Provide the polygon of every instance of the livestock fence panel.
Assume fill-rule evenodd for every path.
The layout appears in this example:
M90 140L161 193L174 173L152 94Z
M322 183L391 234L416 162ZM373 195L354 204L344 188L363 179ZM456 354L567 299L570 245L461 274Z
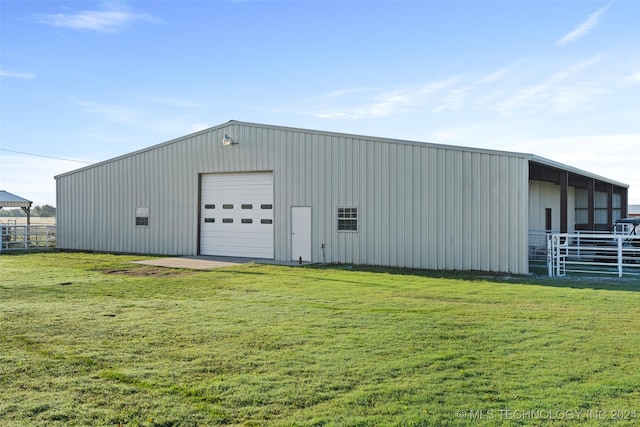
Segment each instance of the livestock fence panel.
M10 225L2 224L0 227L0 237L1 239L0 252L11 251L49 250L56 248L56 227L49 225Z
M570 273L605 274L615 275L619 277L628 276L640 276L640 236L634 235L586 233L564 233L548 235L548 270L549 276L564 276Z

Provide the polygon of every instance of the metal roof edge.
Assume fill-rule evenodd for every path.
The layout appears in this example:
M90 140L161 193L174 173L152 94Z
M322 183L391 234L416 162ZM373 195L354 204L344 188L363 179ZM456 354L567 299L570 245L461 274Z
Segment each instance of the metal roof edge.
M33 202L27 199L25 199L12 193L8 192L4 190L0 190L0 202L20 203L24 204L29 203L27 204L32 204ZM15 206L10 206L13 207L17 207Z
M521 153L471 147L449 145L426 142L397 139L364 135L319 130L276 125L272 125L234 120L229 121L218 125L195 132L157 144L101 161L76 169L56 175L55 179L70 175L99 166L156 149L168 145L205 133L217 130L232 125L257 127L267 129L279 130L335 136L406 145L423 146L445 149L499 155L524 158L526 155Z
M278 130L286 130L294 132L311 133L316 134L374 141L405 145L410 145L424 147L424 146L458 151L473 152L500 155L505 155L522 158L526 158L528 155L523 153L500 150L442 144L429 142L410 140L397 139L385 137L356 134L342 132L318 130L314 129L275 125L271 125L251 122L247 122L232 120L227 124L233 124L257 127Z
M625 188L629 188L629 184L624 183L608 178L562 163L539 156L532 154L528 154L529 160L540 164L580 175L586 177L609 183L617 186Z
M204 129L182 136L137 150L91 164L83 167L59 174L54 176L56 180L59 178L77 173L119 160L146 152L168 145L180 142L182 140L223 128L234 123L241 123L231 120L225 123Z
M173 144L192 137L224 128L233 125L255 127L266 129L280 130L359 139L396 144L438 148L459 151L515 157L533 161L551 167L609 183L629 189L629 185L558 162L532 154L471 147L450 145L372 136L310 129L285 126L264 124L234 120L230 120L221 124L198 131L138 150L54 176L54 180L99 166L156 149L168 145Z

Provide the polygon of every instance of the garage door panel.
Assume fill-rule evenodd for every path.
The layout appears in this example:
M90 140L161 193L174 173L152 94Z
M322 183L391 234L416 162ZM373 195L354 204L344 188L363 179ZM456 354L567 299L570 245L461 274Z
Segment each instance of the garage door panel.
M272 251L272 235L252 235L251 239L247 239L245 234L241 233L232 233L217 233L210 238L208 243L202 243L201 253L206 254L232 256L257 257L263 257L267 258L271 257Z
M253 220L253 223L260 223L259 219L273 219L273 216L271 212L258 212L260 211L248 212L245 211L241 212L223 212L225 211L213 212L209 210L201 213L202 218L206 218L215 219L215 223L214 221L213 224L218 224L223 223L222 219L232 219L234 224L242 224L243 219L249 220Z
M273 258L273 172L253 173L206 174L202 176L201 201L201 241L200 254L207 255L239 256L248 257Z
M230 240L229 245L236 244L239 242L243 242L243 244L250 244L254 243L258 240L271 243L272 239L272 232L252 232L251 240L246 238L247 237L245 232L223 231L219 231L217 232L209 233L205 233L204 235L213 239L217 238L221 240Z

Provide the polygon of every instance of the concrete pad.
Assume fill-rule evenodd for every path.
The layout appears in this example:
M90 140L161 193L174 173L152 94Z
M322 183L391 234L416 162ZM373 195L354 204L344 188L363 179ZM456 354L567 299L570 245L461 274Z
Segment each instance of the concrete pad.
M214 259L210 257L172 257L170 258L161 258L149 260L138 261L134 261L134 263L139 264L173 268L181 268L199 270L205 270L232 266L240 264L242 262L224 261Z
M181 268L199 270L205 270L232 266L247 263L252 263L290 266L309 265L312 263L306 262L300 263L295 261L287 262L265 259L234 257L208 256L186 256L184 257L176 257L152 259L153 260L134 261L134 263L172 268Z

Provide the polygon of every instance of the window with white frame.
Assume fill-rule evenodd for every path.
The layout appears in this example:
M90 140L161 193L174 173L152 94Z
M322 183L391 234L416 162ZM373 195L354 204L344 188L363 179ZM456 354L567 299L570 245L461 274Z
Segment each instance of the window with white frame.
M136 207L136 212L135 221L136 227L148 227L149 225L149 208L147 207L138 207L137 209Z
M347 231L358 232L358 207L338 207L337 224L337 231Z

